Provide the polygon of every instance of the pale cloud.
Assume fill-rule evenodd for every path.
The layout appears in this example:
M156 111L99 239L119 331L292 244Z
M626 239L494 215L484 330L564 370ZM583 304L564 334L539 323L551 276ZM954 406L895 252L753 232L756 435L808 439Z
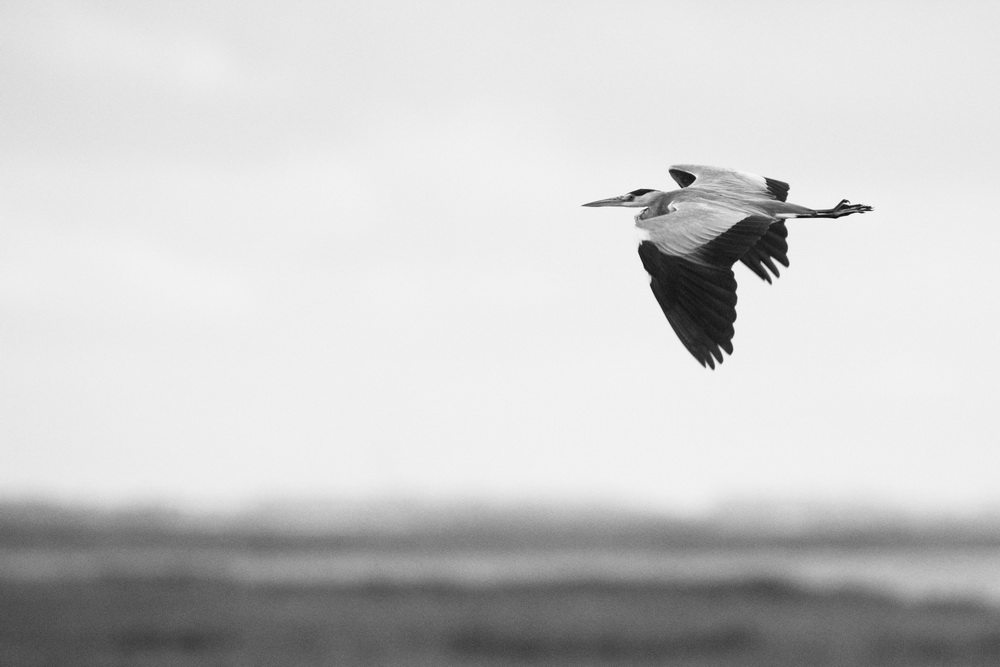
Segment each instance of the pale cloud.
M170 326L193 319L215 320L248 317L259 307L256 295L247 280L236 271L227 269L217 261L207 264L185 256L177 256L125 236L54 229L44 225L11 225L4 232L4 249L0 256L0 303L9 317L41 315L117 323L153 323Z
M250 76L233 52L220 41L207 35L180 32L133 20L120 13L108 12L74 3L50 2L18 13L16 25L6 28L16 55L42 68L50 76L74 75L85 81L112 81L119 78L129 85L144 87L169 87L202 94L218 94L249 82Z

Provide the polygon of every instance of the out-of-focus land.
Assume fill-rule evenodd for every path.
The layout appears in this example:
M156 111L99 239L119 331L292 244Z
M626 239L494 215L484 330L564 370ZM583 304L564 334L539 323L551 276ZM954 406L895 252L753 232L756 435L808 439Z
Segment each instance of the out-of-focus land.
M993 517L929 520L866 512L815 513L735 511L697 520L587 509L385 506L273 506L239 514L193 515L156 509L94 511L36 504L0 505L0 665L234 665L770 665L1000 665L1000 523Z

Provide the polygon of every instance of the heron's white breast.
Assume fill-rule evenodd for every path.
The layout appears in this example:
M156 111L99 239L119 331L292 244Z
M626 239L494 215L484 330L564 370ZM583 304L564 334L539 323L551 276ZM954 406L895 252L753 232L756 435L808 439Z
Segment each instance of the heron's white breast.
M649 229L644 228L637 225L634 229L636 244L637 246L646 241L651 241L651 233Z

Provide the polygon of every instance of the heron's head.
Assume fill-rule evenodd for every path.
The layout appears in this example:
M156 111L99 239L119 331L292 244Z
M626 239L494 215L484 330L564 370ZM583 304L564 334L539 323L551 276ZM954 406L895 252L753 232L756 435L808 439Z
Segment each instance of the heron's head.
M664 193L660 191L648 189L638 189L619 196L587 203L582 205L588 207L604 207L608 206L629 207L638 207L643 208L648 206Z

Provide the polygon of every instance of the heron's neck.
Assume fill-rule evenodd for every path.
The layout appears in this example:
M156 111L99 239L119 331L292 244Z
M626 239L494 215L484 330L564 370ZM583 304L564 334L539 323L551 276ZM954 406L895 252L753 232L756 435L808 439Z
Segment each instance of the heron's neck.
M636 216L636 220L645 219L662 215L668 213L668 205L673 198L672 193L666 192L659 192L656 197L646 203L646 207Z

